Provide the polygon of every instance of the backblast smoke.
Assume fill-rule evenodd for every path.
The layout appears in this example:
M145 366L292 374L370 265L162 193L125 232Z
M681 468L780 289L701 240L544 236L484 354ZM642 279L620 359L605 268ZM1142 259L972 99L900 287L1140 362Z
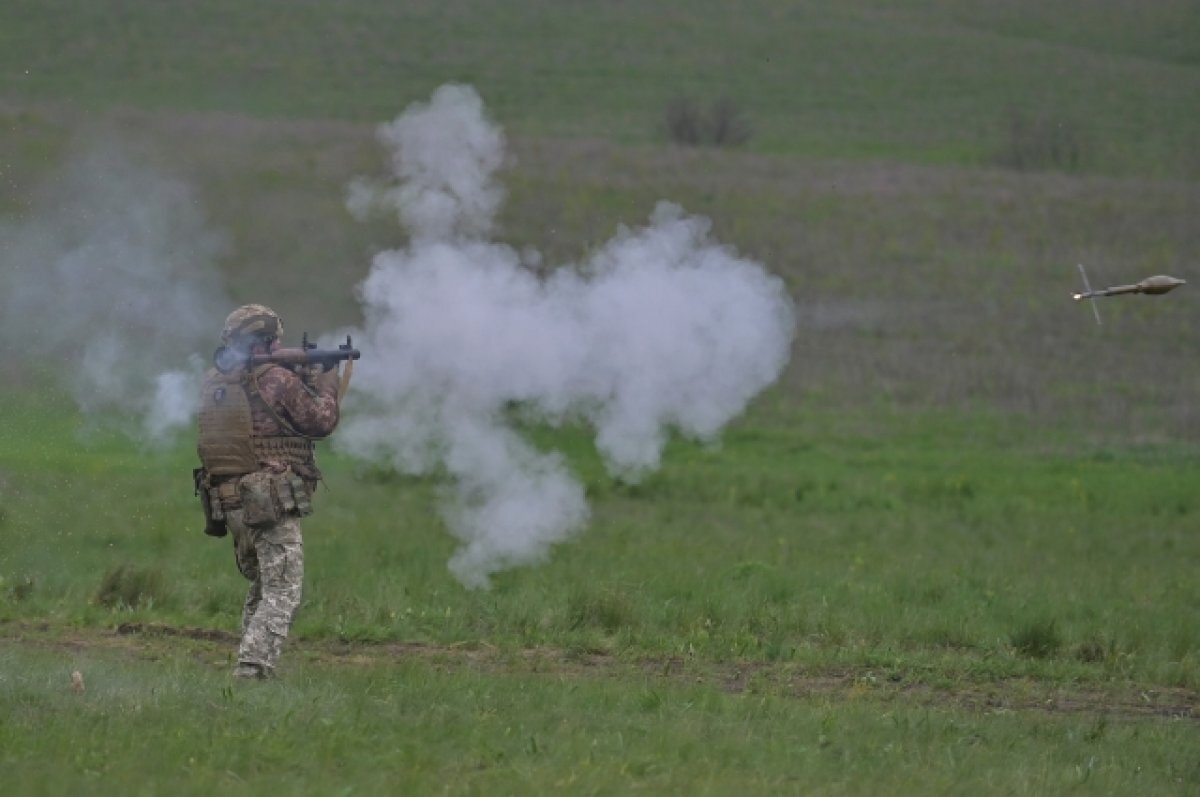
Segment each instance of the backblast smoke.
M669 429L700 441L714 441L723 427L780 374L788 359L794 331L793 306L780 279L710 237L709 222L664 201L654 209L645 228L623 229L584 262L559 268L542 278L529 265L530 255L487 239L504 194L492 177L504 159L504 137L487 119L479 96L469 87L447 85L379 130L379 139L391 149L395 182L383 185L354 182L347 204L357 213L379 206L395 209L411 240L406 248L378 253L360 290L366 329L359 333L364 356L356 375L353 406L336 438L338 447L360 456L386 460L405 474L446 473L452 478L441 512L462 545L450 562L451 571L468 587L486 587L493 572L544 558L551 545L580 530L589 517L584 492L558 454L539 451L519 435L511 421L586 422L595 430L595 442L613 476L630 481L658 466Z
M204 362L194 352L213 337L213 324L229 310L215 262L223 247L222 239L208 229L188 186L132 160L122 148L111 142L94 143L45 185L26 216L0 227L0 336L20 354L60 364L80 408L86 412L108 410L141 419L140 436L154 440L192 419L195 409L196 384Z

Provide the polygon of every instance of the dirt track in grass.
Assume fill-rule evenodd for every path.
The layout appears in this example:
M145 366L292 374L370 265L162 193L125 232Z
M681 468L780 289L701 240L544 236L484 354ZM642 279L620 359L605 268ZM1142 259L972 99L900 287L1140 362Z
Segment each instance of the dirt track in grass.
M384 666L404 660L419 660L445 672L457 669L502 674L538 674L558 678L617 678L637 680L648 687L709 686L732 694L771 693L800 699L892 701L986 713L1028 711L1058 714L1088 714L1123 720L1169 719L1200 722L1200 692L1190 689L1115 683L1092 687L1046 683L1026 678L935 684L920 680L919 674L850 667L809 667L793 662L780 664L744 661L712 662L676 656L629 658L596 651L543 647L503 650L481 641L447 644L394 641L293 640L288 643L290 656L325 665L349 667ZM99 650L152 660L187 654L207 666L228 667L238 637L227 630L130 623L108 629L59 627L44 623L0 623L0 647L32 646L80 653Z

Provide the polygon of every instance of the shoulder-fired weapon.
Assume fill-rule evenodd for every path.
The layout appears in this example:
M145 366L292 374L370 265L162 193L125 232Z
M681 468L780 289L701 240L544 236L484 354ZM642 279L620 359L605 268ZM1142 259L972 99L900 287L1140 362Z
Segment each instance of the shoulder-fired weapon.
M351 337L347 335L345 344L340 345L335 349L322 349L309 342L305 331L301 346L297 348L280 348L270 353L256 354L238 347L222 346L215 351L213 360L216 368L223 373L230 373L242 367L252 368L267 364L276 364L291 367L299 366L303 367L318 366L324 371L329 371L343 361L351 361L360 359L360 351L353 347Z

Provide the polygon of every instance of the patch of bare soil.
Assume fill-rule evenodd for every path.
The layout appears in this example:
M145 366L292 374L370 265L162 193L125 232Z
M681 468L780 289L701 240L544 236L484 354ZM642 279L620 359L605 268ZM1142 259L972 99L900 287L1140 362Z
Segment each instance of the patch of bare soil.
M557 677L639 677L668 686L707 686L735 694L781 694L799 699L832 698L847 700L897 701L986 713L1032 711L1056 714L1093 714L1115 719L1169 719L1200 721L1200 692L1188 689L1128 684L1105 688L1048 684L1025 678L936 686L900 672L882 674L867 668L826 668L746 662L709 662L675 656L629 660L596 650L559 649L544 647L505 651L482 641L443 644L395 641L294 640L289 643L289 654L333 666L382 666L402 660L419 659L445 669L465 669L501 673L541 673ZM0 645L30 645L71 650L108 649L156 660L186 640L192 649L209 654L237 645L238 636L226 630L125 622L111 630L56 627L46 623L0 622Z
M238 637L232 633L218 629L180 628L158 624L124 623L116 627L115 634L123 636L135 635L178 636L199 640L237 643Z

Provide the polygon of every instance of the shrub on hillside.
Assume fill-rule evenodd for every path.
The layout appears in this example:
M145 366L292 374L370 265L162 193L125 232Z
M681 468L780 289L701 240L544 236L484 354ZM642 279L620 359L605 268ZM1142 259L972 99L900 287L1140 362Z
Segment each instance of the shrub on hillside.
M666 108L665 117L667 135L672 142L688 146L696 146L702 144L704 121L702 111L692 99L685 97L677 97L669 101Z
M1078 171L1084 166L1086 152L1085 137L1077 125L1071 122L1040 115L1031 116L1017 109L1008 109L1005 140L996 159L998 164L1004 167L1024 171L1053 170L1068 172Z
M689 97L676 97L668 102L665 113L665 123L668 139L674 143L686 146L703 146L736 147L746 144L751 136L751 128L739 106L731 98L723 97L718 99L706 110Z

